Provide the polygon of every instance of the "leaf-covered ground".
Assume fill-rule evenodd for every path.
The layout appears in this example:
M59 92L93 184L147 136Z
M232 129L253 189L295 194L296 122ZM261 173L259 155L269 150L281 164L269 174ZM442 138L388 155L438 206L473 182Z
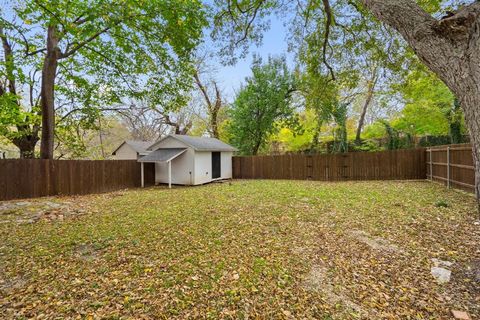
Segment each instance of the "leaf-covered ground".
M36 199L13 208L7 203L0 203L0 239L0 318L85 318L89 319L198 318L432 319L450 319L452 309L467 311L473 319L480 317L480 230L472 196L426 182L364 182L330 183L299 181L261 181L257 180L168 189L161 187L73 198ZM433 258L453 262L451 282L439 285L430 273ZM43 206L45 200L51 204L35 219L11 218Z

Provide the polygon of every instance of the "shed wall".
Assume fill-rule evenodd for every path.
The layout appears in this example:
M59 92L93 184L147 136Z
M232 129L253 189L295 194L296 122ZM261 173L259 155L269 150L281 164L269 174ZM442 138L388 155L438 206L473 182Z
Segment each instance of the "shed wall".
M196 151L195 154L195 184L202 184L207 183L212 181L212 152L208 151L209 152L201 151ZM221 179L232 179L232 158L233 152L221 152Z
M194 154L193 150L190 149L185 152L173 160L172 160L171 164L172 184L190 185L193 184L193 162ZM155 183L169 183L168 174L168 163L155 163Z
M231 179L232 177L232 160L233 152L221 152L221 178L224 179Z
M188 148L187 151L182 154L173 160L172 161L172 184L190 185L194 183L194 160L195 154L194 150L181 142L168 136L154 150L165 148ZM155 163L155 183L168 183L168 163Z
M207 151L195 151L195 161L194 168L195 178L195 184L202 184L206 183L211 182L211 178L212 160L211 152Z

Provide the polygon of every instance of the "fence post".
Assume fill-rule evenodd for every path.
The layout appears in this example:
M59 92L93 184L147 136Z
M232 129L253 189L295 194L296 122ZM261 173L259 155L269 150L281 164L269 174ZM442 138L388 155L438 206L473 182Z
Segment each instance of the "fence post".
M141 162L141 187L144 188L144 162Z
M430 181L433 181L433 169L432 154L432 150L433 149L429 148L429 152L430 154L429 158L430 158L429 162L430 166Z
M448 146L447 149L447 187L449 190L450 186L450 146Z

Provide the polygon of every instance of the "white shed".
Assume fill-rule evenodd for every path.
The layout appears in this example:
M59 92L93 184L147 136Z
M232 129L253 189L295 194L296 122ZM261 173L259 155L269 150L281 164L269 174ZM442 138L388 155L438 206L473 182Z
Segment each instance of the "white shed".
M148 147L149 154L138 159L142 164L142 187L143 185L143 163L148 162L155 163L155 183L163 183L185 185L197 185L207 183L216 180L232 178L232 158L233 154L237 149L215 138L197 137L182 135L168 135Z

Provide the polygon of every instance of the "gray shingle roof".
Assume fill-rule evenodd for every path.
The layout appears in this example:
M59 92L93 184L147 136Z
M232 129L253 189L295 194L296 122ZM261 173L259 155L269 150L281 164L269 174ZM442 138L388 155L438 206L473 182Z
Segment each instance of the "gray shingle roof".
M173 134L168 136L180 141L198 151L237 151L237 149L215 138L202 137L198 137L185 135L177 135ZM149 147L152 148L164 139L161 139Z
M187 150L186 148L166 148L164 149L158 149L149 153L149 154L137 160L139 162L165 162L171 160L175 158Z
M155 142L153 141L140 141L132 140L128 140L124 142L133 148L133 149L139 153L143 153L150 152L146 149Z
M115 155L119 148L125 144L129 145L133 150L140 154L148 154L149 152L148 147L152 145L155 141L148 141L130 140L126 140L111 154Z

